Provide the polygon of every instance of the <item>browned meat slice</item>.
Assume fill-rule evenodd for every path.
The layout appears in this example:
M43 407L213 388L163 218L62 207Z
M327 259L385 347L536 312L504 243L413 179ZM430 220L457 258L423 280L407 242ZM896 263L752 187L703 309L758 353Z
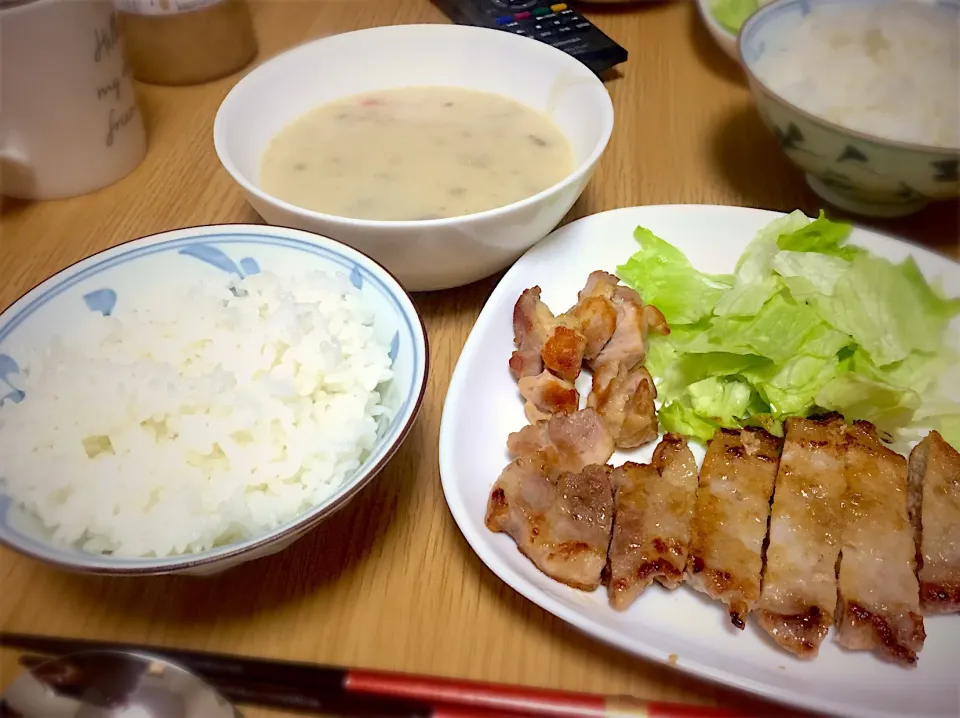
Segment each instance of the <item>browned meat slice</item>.
M591 363L593 371L592 388L587 404L603 416L618 448L634 448L654 440L658 434L655 406L656 390L652 378L642 365L646 355L646 338L648 331L670 332L662 315L654 306L644 306L638 294L628 287L611 284L612 274L597 278L595 272L587 286L609 295L616 312L616 326L613 335Z
M628 370L645 359L647 326L643 305L637 293L627 287L619 286L614 290L613 301L616 313L616 327L612 336L593 362L594 367L613 362L624 365Z
M553 373L562 379L569 382L575 382L581 371L586 343L586 338L581 332L562 323L558 323L550 332L542 349L541 354L543 365Z
M550 418L525 427L509 435L507 441L507 449L513 457L533 459L558 471L578 472L589 464L606 464L614 452L614 445L603 421L593 409L584 409L571 414L557 414Z
M513 314L514 342L517 348L513 353L509 362L510 369L515 378L519 379L525 376L535 376L541 373L544 367L541 352L555 324L555 319L551 311L540 299L541 290L537 285L522 292L515 305Z
M612 362L598 366L593 375L593 389L588 397L588 407L593 408L602 416L617 447L625 449L637 447L655 440L659 432L655 404L657 393L652 377L644 367L638 366L628 370L623 364ZM612 377L608 376L615 368L617 373Z
M592 271L588 277L584 287L578 294L578 300L582 300L588 297L603 297L612 299L616 290L619 285L619 278L612 274L601 270Z
M579 395L574 385L554 375L549 370L545 370L536 376L528 376L520 378L518 382L519 391L526 401L524 409L526 417L532 424L542 420L547 420L554 414L569 414L577 411L579 407Z
M648 304L643 307L645 321L648 333L653 333L665 336L670 334L670 330L665 317L659 309L653 305Z
M554 579L579 589L592 590L599 586L606 559L612 526L613 502L609 466L590 465L577 472L564 472L554 477L546 475L537 461L520 457L506 467L495 484L489 498L485 524L490 531L506 533L512 537L520 550L544 573Z
M583 360L588 361L595 359L610 339L615 331L617 314L613 302L606 296L586 296L581 298L575 306L563 316L569 320L575 322L585 341L585 348L583 354Z
M915 547L908 515L908 472L906 459L882 445L874 426L866 422L858 422L846 431L844 466L846 489L842 503L843 523L838 581L839 599L837 607L838 643L851 650L879 650L895 661L904 664L915 664L925 638L923 619L920 613L919 588L916 573Z
M910 457L910 512L915 535L922 611L927 615L953 613L960 613L960 454L943 439L939 433L934 431L915 447Z
M615 493L615 518L608 565L610 603L618 610L626 609L654 580L671 589L677 588L681 583L688 556L691 517L695 506L698 480L696 462L684 438L674 434L667 434L655 451L651 466L629 462L614 471L612 480Z
M763 430L748 428L739 430L719 429L711 440L700 473L695 512L691 524L691 539L686 580L694 588L728 604L732 624L743 630L748 613L760 596L763 545L767 530L767 522L782 442Z
M843 452L846 427L841 416L831 415L816 420L793 418L786 420L784 448L776 481L770 521L762 594L755 610L760 624L781 647L802 658L814 658L833 621L837 603L837 562L840 549L843 519L841 505L846 489Z

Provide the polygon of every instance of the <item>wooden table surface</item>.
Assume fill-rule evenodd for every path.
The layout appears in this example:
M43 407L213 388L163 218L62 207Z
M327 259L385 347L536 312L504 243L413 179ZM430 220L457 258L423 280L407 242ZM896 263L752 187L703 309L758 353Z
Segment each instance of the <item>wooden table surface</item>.
M478 560L459 533L445 505L439 480L437 442L443 399L453 367L471 327L498 276L460 289L416 296L430 335L432 374L420 419L406 443L377 480L344 510L285 552L211 579L167 577L128 580L70 575L0 549L0 627L6 630L142 642L604 693L627 693L646 698L707 704L749 705L746 698L594 642L514 593ZM587 16L630 51L630 59L608 83L616 111L616 128L596 175L568 219L623 206L668 203L716 203L815 212L820 204L759 122L737 67L720 52L699 24L691 3L585 8ZM217 161L212 144L213 115L239 75L209 84L186 88L138 87L151 145L146 160L132 175L113 186L82 198L42 203L4 202L0 222L0 310L42 279L88 255L134 237L193 224L260 221ZM271 0L252 6L263 59L306 39L373 25L447 21L427 0L304 0L285 2ZM876 225L960 258L957 203L942 203L912 217ZM16 671L13 656L5 651L0 659L0 686Z

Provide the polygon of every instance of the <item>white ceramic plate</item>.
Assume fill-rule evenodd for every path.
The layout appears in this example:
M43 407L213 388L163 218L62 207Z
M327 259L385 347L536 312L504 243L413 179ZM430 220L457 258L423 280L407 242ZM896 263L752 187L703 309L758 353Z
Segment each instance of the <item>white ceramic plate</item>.
M605 591L581 592L550 580L521 555L509 536L488 532L483 523L488 491L508 460L505 447L507 434L525 425L521 399L506 366L512 347L512 309L519 293L531 285L541 286L543 300L558 313L572 305L588 273L596 269L612 271L637 249L631 232L639 223L680 248L699 269L717 273L729 272L757 230L780 214L762 210L717 206L677 205L620 209L581 219L553 233L523 256L504 277L485 306L463 350L446 397L440 435L440 466L446 499L463 534L481 559L505 582L533 602L594 637L641 657L664 662L688 672L776 700L816 710L852 716L935 718L960 716L957 651L960 641L960 617L943 616L926 619L927 639L917 668L908 670L883 662L875 654L847 652L828 637L815 661L803 663L775 647L751 621L743 633L731 627L721 606L684 587L672 593L654 585L627 611L619 614L608 606ZM938 277L949 294L960 294L960 266L929 252L872 232L856 229L851 240L895 261L912 254L928 278ZM612 462L649 461L651 448L615 454Z

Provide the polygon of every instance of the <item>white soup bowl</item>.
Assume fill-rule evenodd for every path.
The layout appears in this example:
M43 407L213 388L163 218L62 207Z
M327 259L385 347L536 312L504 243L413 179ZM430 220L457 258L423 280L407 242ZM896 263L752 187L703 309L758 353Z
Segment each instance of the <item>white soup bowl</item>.
M502 270L560 223L585 188L610 137L613 124L613 106L603 83L575 58L549 45L504 31L457 25L402 25L368 29L317 39L282 53L253 70L232 89L219 108L214 127L215 149L226 171L239 183L251 205L268 223L298 228L329 236L364 252L388 268L409 291L435 290L463 285ZM558 183L530 197L499 208L453 218L413 221L374 221L335 216L298 207L265 192L258 180L261 158L271 139L292 121L318 105L363 92L409 86L451 86L495 93L514 99L549 116L572 144L575 169Z

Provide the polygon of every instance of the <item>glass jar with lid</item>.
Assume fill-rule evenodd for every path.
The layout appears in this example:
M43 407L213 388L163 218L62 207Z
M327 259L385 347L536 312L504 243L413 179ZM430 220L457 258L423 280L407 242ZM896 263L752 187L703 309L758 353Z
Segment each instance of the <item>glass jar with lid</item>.
M146 83L173 85L197 84L229 75L247 65L257 53L257 45L249 9L245 0L115 0L126 45L129 63L134 77Z

